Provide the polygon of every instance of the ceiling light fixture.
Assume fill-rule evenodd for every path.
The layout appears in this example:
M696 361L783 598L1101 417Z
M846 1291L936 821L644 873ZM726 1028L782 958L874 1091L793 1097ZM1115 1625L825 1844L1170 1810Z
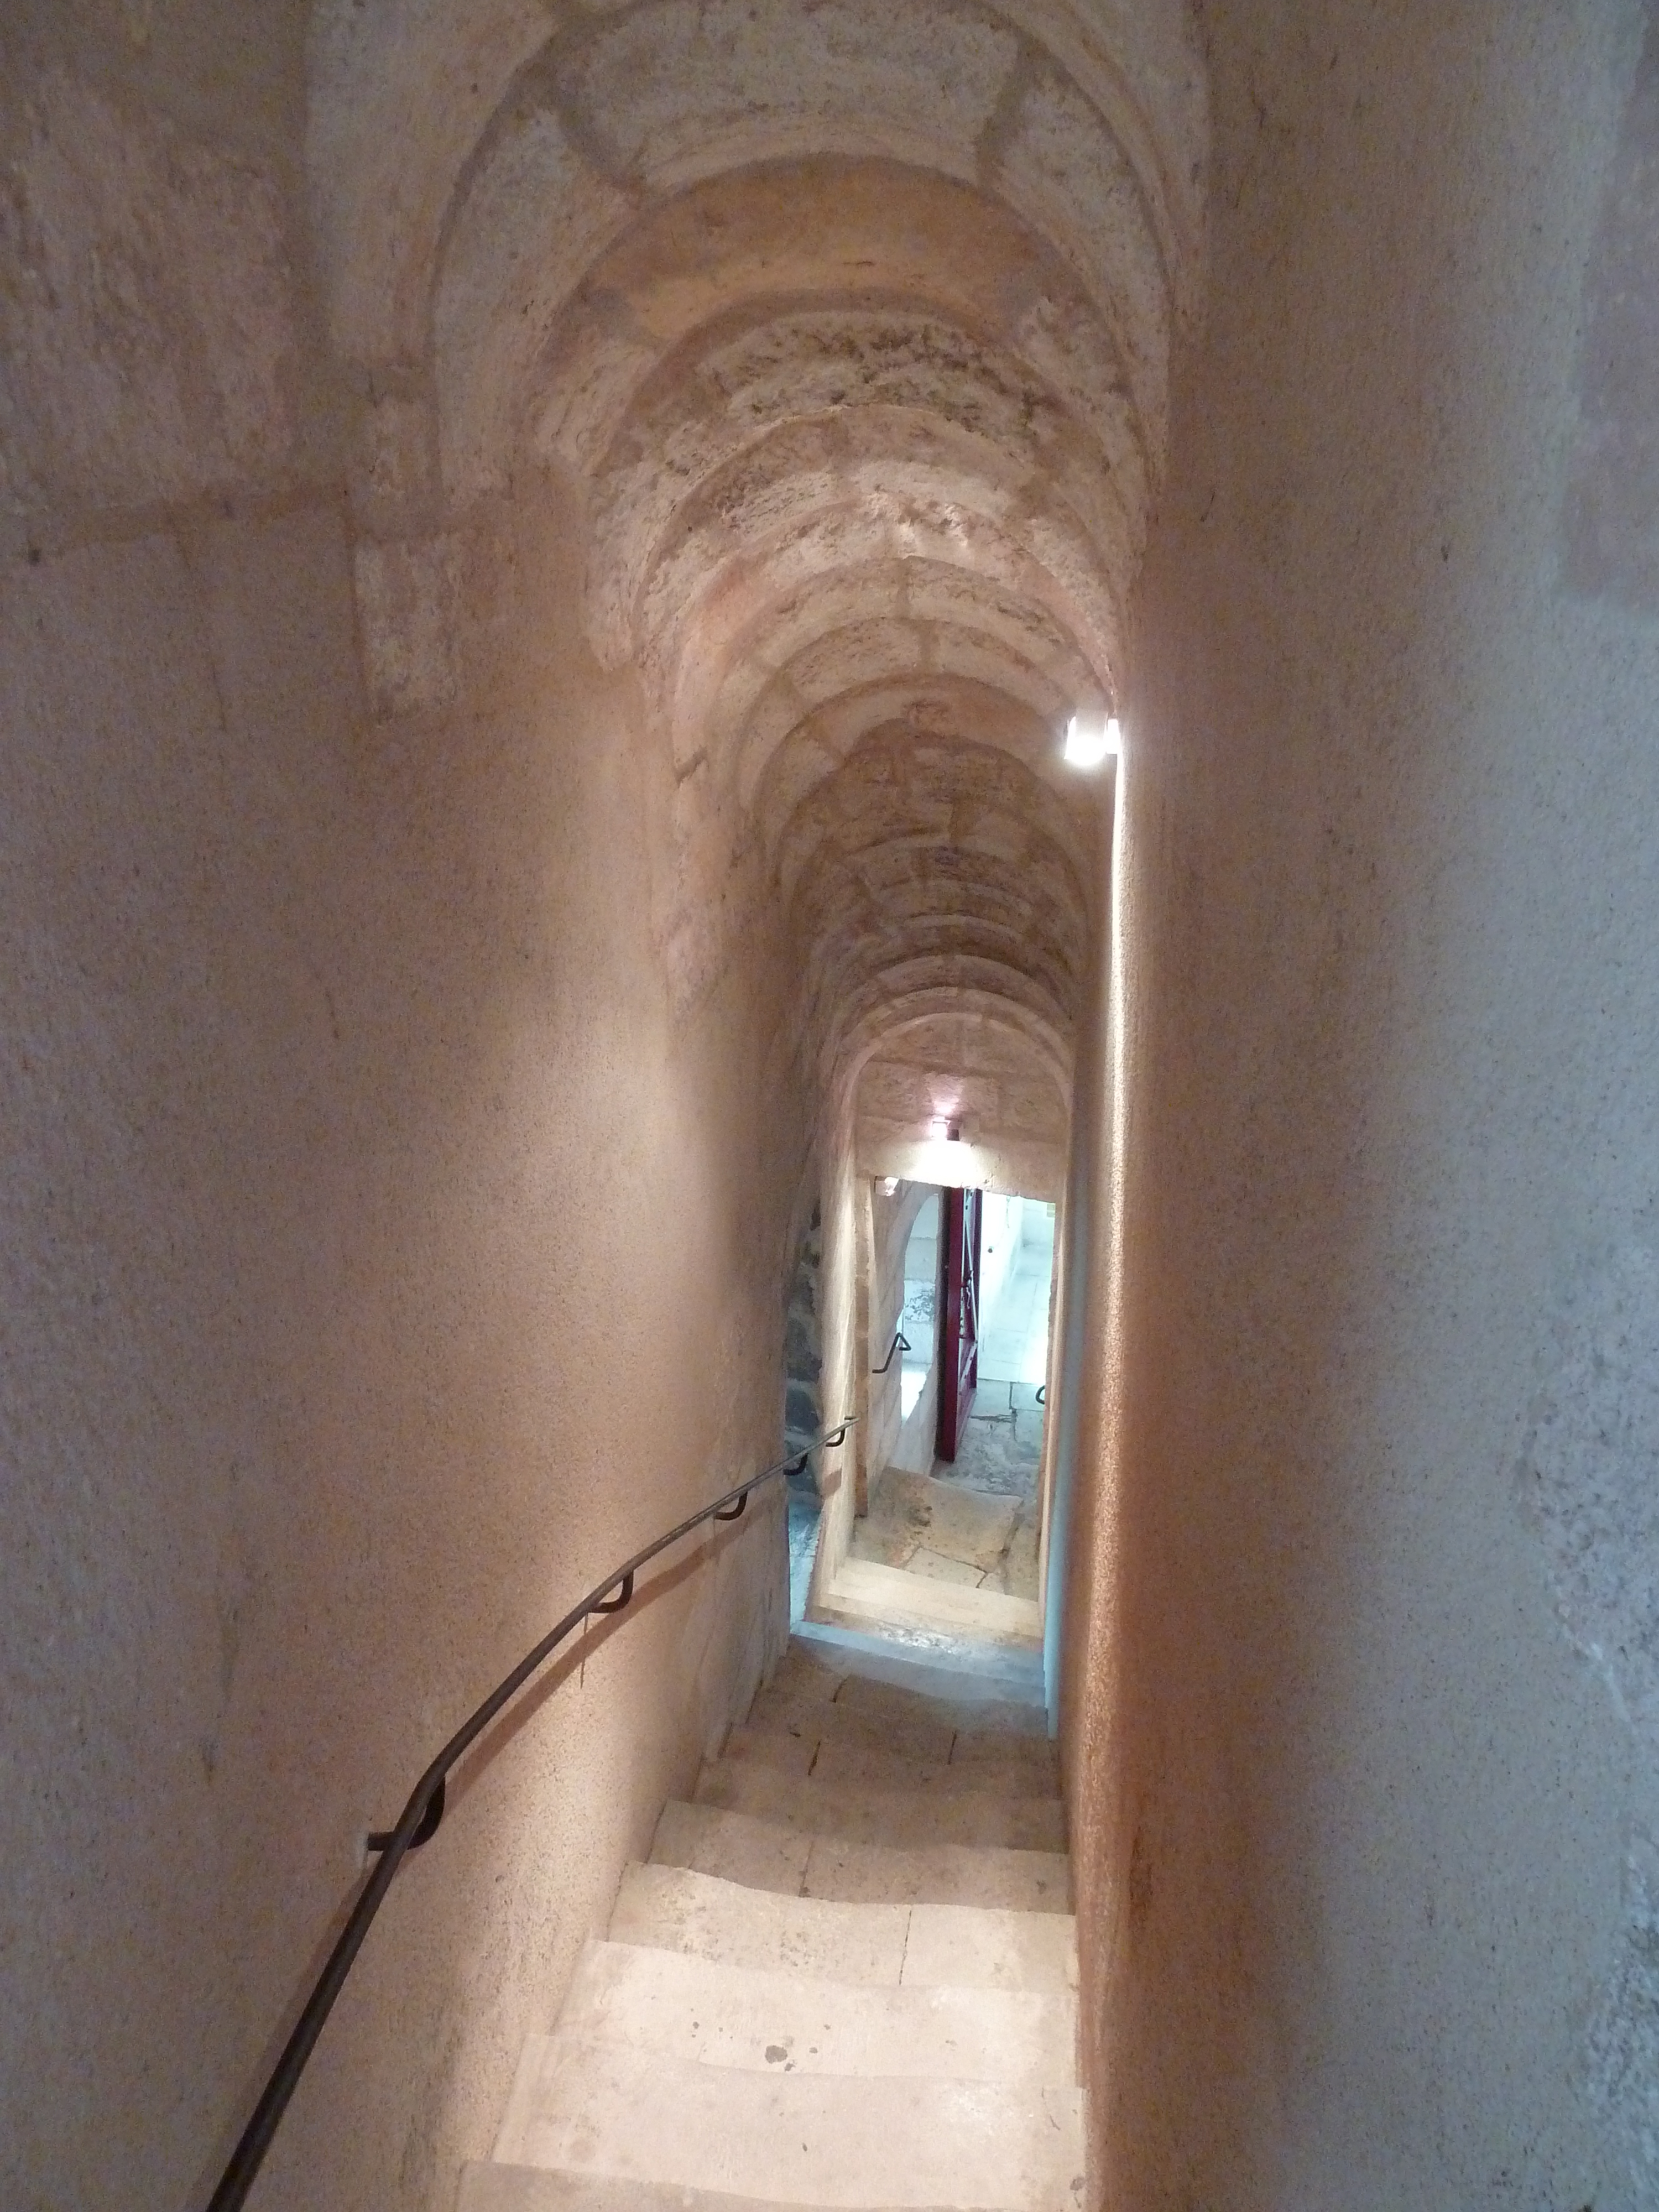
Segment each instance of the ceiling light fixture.
M1069 765L1090 770L1100 767L1107 758L1119 755L1121 748L1121 731L1118 717L1079 714L1073 715L1066 729L1063 757Z

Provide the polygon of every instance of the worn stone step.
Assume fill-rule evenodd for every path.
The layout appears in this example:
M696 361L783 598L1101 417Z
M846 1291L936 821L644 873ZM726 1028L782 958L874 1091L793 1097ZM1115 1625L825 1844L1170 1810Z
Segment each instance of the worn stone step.
M858 1626L894 1623L976 1637L988 1642L1030 1646L1041 1645L1042 1613L1036 1600L908 1574L903 1569L852 1557L842 1562L830 1589L822 1592L811 1608L815 1616Z
M757 1890L684 1867L635 1863L626 1869L609 1929L611 1941L649 1946L759 1970L792 1972L853 1985L952 1986L1061 1992L1077 1987L1075 1927L1070 1915L934 1904L846 1903Z
M490 2161L469 2163L463 2170L458 2212L777 2212L776 2203L661 2183ZM863 2212L898 2212L898 2208L884 2205ZM813 2208L792 2206L789 2212L813 2212Z
M787 1972L765 1971L609 1941L586 1945L556 2029L556 2041L622 2046L669 2060L768 2072L920 2077L1070 2086L1076 2079L1076 2002L1071 1994L936 1985L856 1986Z
M870 1712L854 1704L804 1701L763 1692L752 1704L744 1725L757 1731L791 1735L814 1744L828 1740L909 1758L948 1763L957 1731L951 1714L915 1711Z
M925 1653L844 1630L807 1622L793 1636L769 1685L783 1693L831 1698L850 1680L950 1705L994 1702L1043 1708L1041 1663L1036 1655L1003 1646L951 1643L929 1646Z
M1073 2087L764 2071L702 2064L557 2035L530 2040L495 2154L501 2161L678 2185L792 2205L909 2208L951 2206L966 2212L1049 2212L1081 2204L1083 2164L1081 2093Z
M983 1492L962 1483L890 1466L878 1473L869 1483L868 1514L854 1522L852 1535L853 1555L915 1571L913 1555L922 1547L943 1562L977 1577L997 1565L1009 1548L1022 1522L1032 1510L1027 1500L1015 1493Z
M982 1721L974 1726L958 1727L951 1753L952 1765L973 1761L1015 1762L1049 1774L1058 1784L1061 1774L1060 1749L1059 1743L1049 1740L1045 1730L988 1725Z
M919 1903L913 1905L901 1980L908 1986L946 1985L1052 1991L1075 1990L1079 1984L1075 1920L1068 1911L1011 1909L946 1903Z
M788 1775L847 1786L947 1794L966 1792L1019 1797L1054 1797L1059 1795L1058 1762L1052 1746L1041 1740L1002 1737L989 1746L978 1738L963 1739L961 1751L954 1741L948 1758L917 1756L819 1733L808 1721L798 1726L781 1728L750 1722L732 1729L723 1748L724 1758L771 1766Z
M936 1903L1053 1912L1070 1911L1068 1863L1060 1854L1021 1849L943 1844L911 1848L863 1844L813 1836L748 1814L672 1800L660 1817L651 1853L653 1863L684 1866L754 1888L852 1902Z
M981 1741L988 1744L1024 1740L1048 1741L1047 1715L1041 1706L988 1698L974 1700L927 1699L925 1707L939 1720L949 1722L957 1740ZM836 1711L880 1714L884 1709L884 1702L893 1694L884 1686L854 1681L845 1684L835 1704Z
M969 1638L920 1633L901 1638L807 1620L798 1625L771 1680L806 1683L823 1674L860 1679L948 1699L994 1697L1043 1703L1041 1660L1030 1652Z
M632 1863L626 1868L608 1929L611 1941L648 1946L766 1971L791 1971L850 1984L893 1987L902 1978L914 1908L901 1905L847 1905L760 1889L680 1865Z
M981 1698L948 1699L922 1695L894 1685L847 1676L837 1686L833 1698L775 1685L758 1692L746 1717L750 1724L811 1729L915 1756L948 1756L949 1743L956 1738L1006 1743L1048 1741L1047 1716L1042 1707L1012 1700Z
M979 1738L957 1736L948 1764L905 1759L900 1755L830 1740L821 1741L810 1773L816 1783L948 1794L970 1793L1025 1799L1056 1799L1060 1794L1058 1760L1047 1741L1002 1737L989 1744Z
M876 1790L792 1775L757 1761L722 1759L703 1765L695 1790L696 1802L743 1812L820 1837L908 1848L952 1844L1063 1852L1066 1844L1063 1809L1055 1798L1006 1798L981 1792Z
M851 1671L834 1674L823 1668L781 1669L756 1696L749 1717L754 1720L770 1709L804 1715L829 1709L846 1717L857 1713L890 1725L948 1726L955 1732L1048 1739L1047 1711L1040 1699L1019 1694L1012 1683L988 1681L939 1669L908 1669L905 1680Z

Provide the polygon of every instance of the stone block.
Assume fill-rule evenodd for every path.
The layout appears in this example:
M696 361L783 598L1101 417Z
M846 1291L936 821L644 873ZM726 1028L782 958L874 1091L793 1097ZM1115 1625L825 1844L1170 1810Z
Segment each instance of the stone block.
M133 121L88 87L58 74L40 83L0 210L0 260L10 271L0 291L0 429L9 497L17 506L137 507L186 502L210 492L273 484L289 465L296 428L291 386L296 360L292 284L278 189L260 165L196 143L155 120Z
M393 543L362 542L354 550L354 580L369 697L375 715L386 716L446 708L456 697L458 677L454 645L462 567L459 541L451 535Z

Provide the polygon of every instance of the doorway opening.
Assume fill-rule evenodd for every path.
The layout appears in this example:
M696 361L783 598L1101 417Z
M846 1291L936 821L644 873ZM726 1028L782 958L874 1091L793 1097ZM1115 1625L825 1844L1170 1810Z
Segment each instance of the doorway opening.
M1035 1650L1041 1638L1040 1560L1043 1504L1046 1383L1056 1210L1049 1201L985 1189L872 1184L868 1295L870 1373L864 1509L853 1522L846 1560L823 1598L827 1617L854 1625L877 1616L913 1630ZM903 1347L902 1362L890 1356L896 1337Z

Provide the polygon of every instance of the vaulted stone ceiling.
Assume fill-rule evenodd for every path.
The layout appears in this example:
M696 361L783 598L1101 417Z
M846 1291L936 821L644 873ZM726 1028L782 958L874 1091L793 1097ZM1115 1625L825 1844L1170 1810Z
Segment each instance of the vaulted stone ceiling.
M530 0L325 0L313 40L310 161L337 340L365 373L367 475L381 485L429 480L428 524L550 469L574 487L587 518L582 624L601 665L633 673L676 775L677 931L684 975L706 976L757 905L775 899L797 949L809 1048L843 1077L889 1033L983 1035L988 1021L1063 1080L1099 871L1091 861L1101 787L1059 765L1058 735L1072 710L1111 701L1125 604L1164 453L1170 347L1195 296L1204 130L1201 70L1181 0L675 0L562 7Z

